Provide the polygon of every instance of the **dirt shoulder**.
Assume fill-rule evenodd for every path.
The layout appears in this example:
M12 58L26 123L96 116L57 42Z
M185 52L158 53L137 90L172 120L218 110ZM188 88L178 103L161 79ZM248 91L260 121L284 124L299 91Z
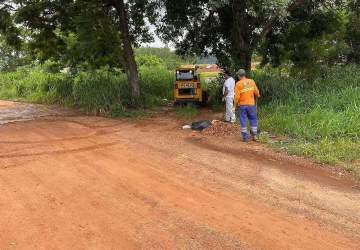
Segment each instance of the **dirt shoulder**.
M258 144L243 145L237 137L217 138L182 130L178 120L170 115L159 115L139 121L128 121L62 114L55 116L38 117L31 121L10 123L0 126L0 228L0 249L170 249L356 249L360 248L358 234L360 227L360 192L353 181L346 177L341 177L334 171L320 168L309 161L272 152ZM0 102L0 109L21 108L15 104Z

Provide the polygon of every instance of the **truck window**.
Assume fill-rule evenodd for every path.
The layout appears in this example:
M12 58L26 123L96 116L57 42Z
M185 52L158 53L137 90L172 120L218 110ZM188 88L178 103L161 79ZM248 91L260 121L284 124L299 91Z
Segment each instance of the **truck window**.
M194 73L191 69L190 71L177 71L176 74L176 80L190 80L194 79Z

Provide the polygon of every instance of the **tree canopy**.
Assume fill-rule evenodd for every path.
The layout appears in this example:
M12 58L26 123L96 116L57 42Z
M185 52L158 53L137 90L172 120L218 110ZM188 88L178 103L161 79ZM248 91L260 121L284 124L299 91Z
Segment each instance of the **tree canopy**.
M241 67L250 70L254 55L258 55L262 60L262 66L269 65L276 67L286 65L303 70L313 69L318 65L333 65L341 63L360 63L360 19L359 0L235 0L163 0L45 0L41 1L29 0L0 0L0 38L2 61L2 69L11 69L11 65L21 64L25 55L41 63L49 59L71 69L96 69L103 66L120 68L127 74L132 93L135 98L139 96L138 71L133 49L145 43L151 42L153 38L150 29L150 24L155 25L157 34L166 42L172 42L175 46L177 53L195 58L209 55L214 56L223 67L234 70Z
M97 68L104 65L121 67L127 74L134 98L139 96L138 73L134 55L133 48L144 42L150 42L152 38L145 20L151 18L155 4L150 2L133 0L128 1L120 0L105 0L101 1L95 0L54 0L35 1L9 0L1 0L0 5L1 16L0 31L8 43L20 48L20 42L26 43L29 51L35 58L41 61L52 59L60 62L65 66L75 67L80 65L89 68ZM17 27L22 27L26 32L20 34Z
M331 62L345 60L347 45L357 46L355 42L350 39L360 40L351 34L349 39L344 39L345 31L354 33L359 25L356 12L358 4L357 0L350 4L346 1L336 0L273 0L269 1L253 0L240 1L236 0L224 0L220 1L208 0L195 1L187 0L179 2L167 0L162 2L162 8L166 10L158 19L157 25L161 36L165 41L173 41L179 53L184 54L210 54L215 55L223 66L234 69L241 67L250 70L252 58L255 52L263 57L263 64L270 64L276 66L289 62L298 66L313 64L322 60L327 57ZM357 55L353 54L354 60Z

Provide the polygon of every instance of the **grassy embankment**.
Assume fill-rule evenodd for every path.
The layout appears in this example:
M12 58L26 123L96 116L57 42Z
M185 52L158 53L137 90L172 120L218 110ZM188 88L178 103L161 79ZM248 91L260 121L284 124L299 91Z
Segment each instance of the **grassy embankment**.
M104 70L100 70L89 72L81 72L72 77L63 73L47 73L41 70L20 70L15 72L3 73L0 74L0 99L17 100L39 103L54 104L59 104L79 108L90 113L100 113L112 116L135 116L139 114L140 110L134 110L129 114L131 104L130 91L127 84L126 75L120 72ZM140 67L140 82L142 93L139 103L141 108L149 108L158 106L164 102L164 99L172 99L172 87L174 79L174 73L162 67Z
M276 147L284 149L293 154L311 157L319 162L333 164L340 164L360 177L360 77L359 68L354 66L331 69L321 77L311 81L283 76L277 72L270 73L258 72L254 76L261 88L263 97L259 110L262 130L277 135L281 135L288 139L280 141L266 140Z

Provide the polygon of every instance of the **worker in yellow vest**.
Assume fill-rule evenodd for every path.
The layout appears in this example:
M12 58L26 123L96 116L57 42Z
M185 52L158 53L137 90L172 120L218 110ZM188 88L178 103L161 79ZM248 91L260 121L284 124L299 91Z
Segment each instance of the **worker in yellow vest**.
M248 123L247 125L249 119L251 130L251 135L253 140L255 141L257 140L258 126L257 110L256 106L256 102L255 98L260 98L260 93L255 81L246 77L246 70L241 69L237 72L237 76L239 80L236 84L235 89L234 105L237 109L241 127L241 131L242 137L244 142L248 142L250 140L250 136L247 129Z

